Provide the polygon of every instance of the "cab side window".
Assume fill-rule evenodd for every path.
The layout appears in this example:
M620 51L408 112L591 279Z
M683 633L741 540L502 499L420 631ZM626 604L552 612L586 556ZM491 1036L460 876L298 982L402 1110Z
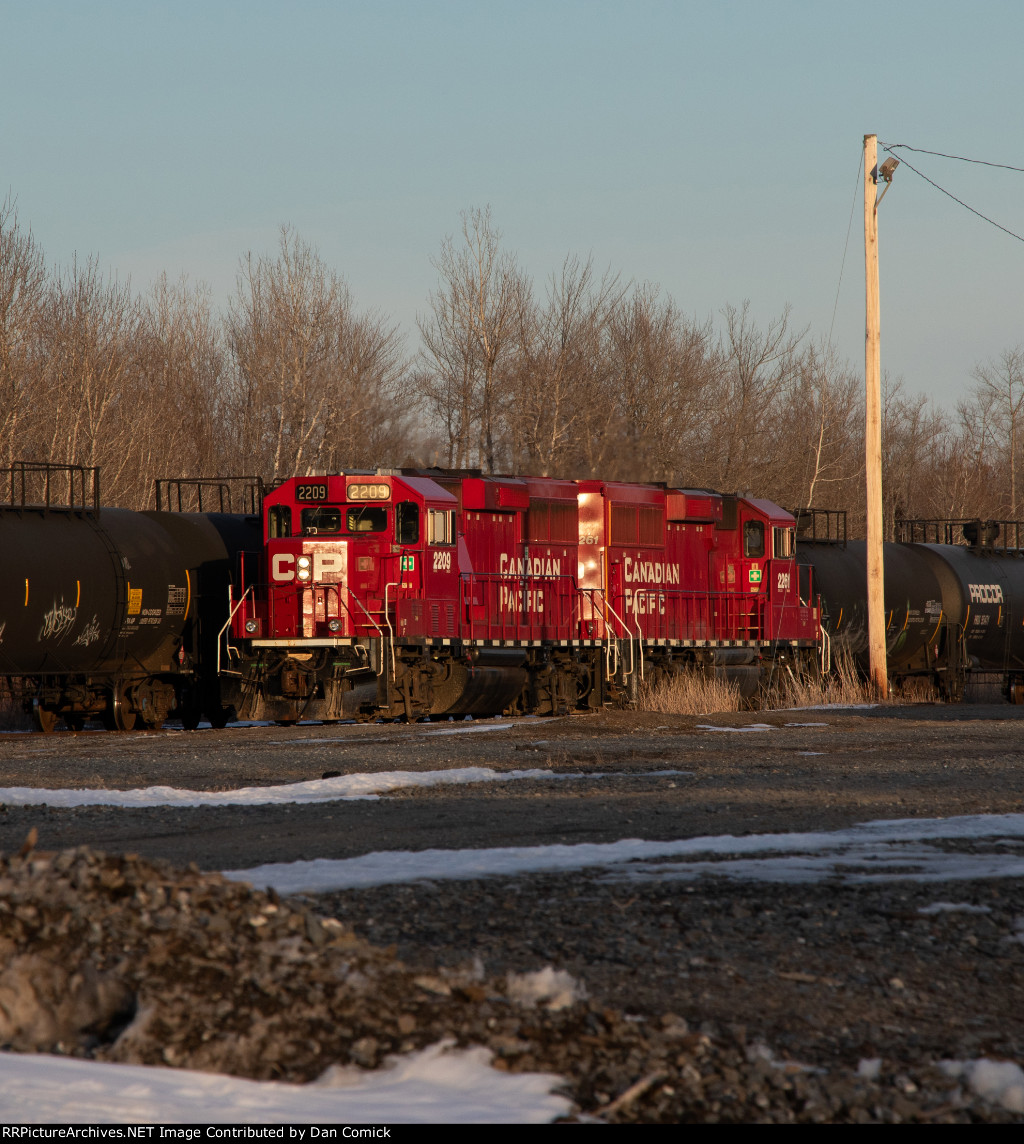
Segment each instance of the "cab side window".
M428 544L433 545L454 545L456 541L456 515L454 510L436 510L430 509L428 513Z
M773 528L773 555L777 558L788 558L794 556L794 530L790 528Z
M286 505L276 505L268 508L268 539L280 539L291 535L291 508Z
M749 558L759 558L765 556L765 530L763 522L757 521L747 521L744 526L744 555Z
M396 542L401 545L415 545L419 542L420 520L419 506L413 502L402 502L396 505Z

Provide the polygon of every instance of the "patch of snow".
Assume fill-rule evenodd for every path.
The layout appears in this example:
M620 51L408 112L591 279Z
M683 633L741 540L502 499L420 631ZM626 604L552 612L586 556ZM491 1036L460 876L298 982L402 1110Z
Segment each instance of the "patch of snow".
M230 791L195 791L163 786L123 791L90 789L53 789L26 787L0 788L0 803L12 806L44 805L63 808L93 805L104 805L136 808L165 806L192 807L211 805L254 805L326 802L373 798L397 789L532 779L563 780L611 777L603 773L556 772L546 769L499 771L484 766L441 770L361 773L276 786L242 788ZM656 774L691 772L649 772Z
M826 722L789 722L784 725L785 727L790 728L821 727L828 727L830 724Z
M859 1078L871 1081L877 1080L880 1074L882 1062L882 1058L864 1058L859 1061L856 1074Z
M568 1007L587 996L583 985L565 971L548 966L536 972L519 974L508 973L507 978L507 991L510 998L518 1004L525 1006L543 1005L546 1009L557 1011Z
M940 901L927 906L918 908L917 913L924 915L931 915L946 912L955 912L985 914L992 912L990 907L976 905L969 903L959 903Z
M495 724L479 725L475 724L466 726L461 726L449 729L430 730L422 733L428 735L449 735L473 732L480 732L495 731L509 729L513 727L513 723L505 723L503 724Z
M734 727L730 726L704 725L696 725L696 729L700 730L730 732L747 732L772 730L776 729L772 725L764 724L753 724L751 725Z
M951 1077L964 1080L976 1094L1015 1113L1024 1112L1024 1071L1016 1064L1010 1061L995 1061L985 1058L971 1061L948 1060L940 1062L940 1067L945 1074Z
M625 879L689 880L708 874L755 881L809 883L831 878L854 884L905 880L921 882L1024 877L1024 857L1002 851L962 853L928 845L938 839L985 839L1024 834L1024 813L931 819L875 820L834 831L736 836L707 836L678 840L626 839L609 843L587 843L477 849L372 852L352 859L303 861L263 865L245 870L225 871L227 877L285 893L320 892L431 879L464 879L545 871L610 867Z
M463 1123L544 1123L569 1113L570 1101L552 1092L563 1080L549 1074L501 1072L490 1067L491 1053L480 1047L456 1050L450 1042L441 1042L412 1055L388 1058L384 1067L373 1071L333 1066L315 1083L303 1085L254 1081L211 1073L95 1062L36 1054L3 1053L0 1059L0 1122L12 1124L39 1123L364 1123L368 1124Z

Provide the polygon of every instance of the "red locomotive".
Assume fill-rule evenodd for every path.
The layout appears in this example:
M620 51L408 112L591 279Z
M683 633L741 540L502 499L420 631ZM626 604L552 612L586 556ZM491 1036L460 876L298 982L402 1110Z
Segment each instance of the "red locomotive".
M819 615L808 568L795 563L793 515L765 500L654 485L484 476L472 471L380 470L289 479L263 498L263 550L243 559L232 590L230 626L218 666L223 701L241 717L282 721L534 712L552 714L635 698L640 685L693 667L735 679L748 696L771 670L813 668L820 644Z

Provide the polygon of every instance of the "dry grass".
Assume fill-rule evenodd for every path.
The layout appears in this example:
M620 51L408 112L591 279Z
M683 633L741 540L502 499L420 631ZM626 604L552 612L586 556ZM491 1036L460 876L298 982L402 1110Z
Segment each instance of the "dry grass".
M764 700L765 708L781 709L833 705L860 705L878 702L878 698L860 675L848 653L833 654L832 671L826 677L797 675L787 668L778 672Z
M642 687L638 704L639 710L671 715L700 715L741 710L745 708L780 709L834 705L861 705L880 702L860 675L848 653L833 656L832 672L825 678L799 675L786 668L777 671L769 686L749 702L742 699L737 685L721 679L707 677L696 669ZM891 703L920 702L932 698L931 686L918 681L909 681L892 696Z
M21 696L14 693L8 681L4 680L0 682L0 730L8 731L30 729L32 725L31 718L25 713Z
M638 706L639 710L671 715L699 715L740 710L744 705L737 685L717 678L709 678L697 671L687 671L668 679L664 679L656 683L642 685Z

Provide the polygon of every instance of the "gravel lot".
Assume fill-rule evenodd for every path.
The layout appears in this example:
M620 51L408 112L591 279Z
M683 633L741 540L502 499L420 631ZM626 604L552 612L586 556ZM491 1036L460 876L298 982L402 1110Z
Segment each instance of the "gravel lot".
M217 871L311 858L348 858L372 851L517 846L839 829L865 820L1021 812L1023 712L1007 706L922 707L797 711L691 718L620 712L552 720L495 720L488 723L232 729L191 733L0 735L0 785L131 789L154 785L220 791L317 779L326 774L487 766L502 771L542 768L587 778L537 779L395 791L379 801L186 809L0 807L0 852L15 852L33 826L44 851L82 845ZM807 1109L793 1096L782 1111L754 1100L772 1086L746 1077L743 1097L680 1104L674 1081L651 1081L642 1095L615 1105L629 1084L661 1073L640 1055L601 1084L578 1081L574 1092L583 1111L644 1119L1004 1119L1015 1114L985 1103L958 1103L954 1085L928 1070L941 1059L1002 1058L1024 1063L1024 883L1011 877L931 885L912 882L779 884L721 878L631 880L621 871L590 870L390 886L320 895L306 904L340 920L377 947L392 947L413 970L434 972L481 961L488 978L555 965L584 983L591 1012L614 1011L645 1029L686 1028L735 1061L714 1068L754 1068L763 1042L777 1058L826 1070ZM502 1057L511 1068L548 1067L558 1061L527 1045ZM851 1077L864 1058L882 1058L879 1080L850 1098ZM976 909L923 914L918 911L944 899ZM741 733L702 728L767 726ZM953 840L947 848L971 850L973 843Z

